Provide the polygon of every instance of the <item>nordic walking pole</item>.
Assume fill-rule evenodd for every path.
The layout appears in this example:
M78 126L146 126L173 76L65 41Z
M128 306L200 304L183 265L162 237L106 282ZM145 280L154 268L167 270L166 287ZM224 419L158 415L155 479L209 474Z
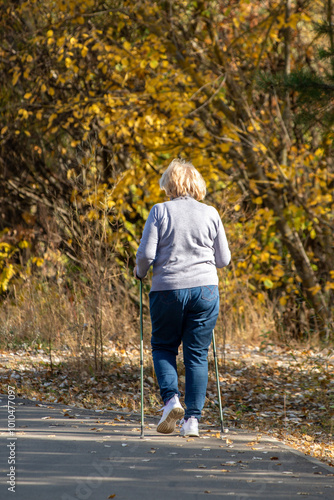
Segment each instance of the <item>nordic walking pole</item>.
M221 399L220 383L219 381L218 364L216 348L215 337L214 331L213 329L212 336L212 340L214 359L216 376L217 388L218 399L221 427L221 432L224 433L223 419L223 415Z
M143 316L142 293L142 281L140 278L140 355L141 387L141 434L140 438L144 438L144 388L143 381L144 375L143 368Z

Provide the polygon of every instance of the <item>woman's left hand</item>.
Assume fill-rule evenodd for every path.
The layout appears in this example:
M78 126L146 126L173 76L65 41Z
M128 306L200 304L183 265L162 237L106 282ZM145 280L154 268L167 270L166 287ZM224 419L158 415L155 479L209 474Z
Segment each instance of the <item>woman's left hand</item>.
M137 266L135 266L133 272L134 276L136 279L140 279L137 275Z

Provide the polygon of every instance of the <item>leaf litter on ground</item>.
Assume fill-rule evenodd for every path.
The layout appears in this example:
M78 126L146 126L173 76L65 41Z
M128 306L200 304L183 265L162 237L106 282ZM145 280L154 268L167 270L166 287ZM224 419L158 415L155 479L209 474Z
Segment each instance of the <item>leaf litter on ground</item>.
M333 438L334 416L334 352L329 349L318 351L314 349L294 349L270 346L264 349L252 346L228 346L218 349L220 383L224 415L224 425L268 434L301 451L334 466L334 442ZM59 403L97 410L127 411L140 414L140 368L138 347L130 344L125 350L110 342L106 347L104 354L106 362L104 370L95 374L90 364L79 359L69 360L67 351L53 352L53 371L50 367L50 358L46 350L23 347L13 351L0 350L0 389L2 394L7 394L8 384L16 388L16 396L35 400L37 405ZM204 428L203 437L215 436L220 440L221 434L216 430L219 423L218 401L213 360L210 359L207 398L202 420ZM146 415L160 416L161 404L150 352L146 347L145 352L144 390ZM179 368L180 390L184 395L184 373L181 361ZM117 415L109 425L124 421L124 415ZM223 434L226 446L233 447L233 441ZM64 418L77 418L64 409ZM258 441L248 444L256 448ZM96 427L95 432L101 431Z

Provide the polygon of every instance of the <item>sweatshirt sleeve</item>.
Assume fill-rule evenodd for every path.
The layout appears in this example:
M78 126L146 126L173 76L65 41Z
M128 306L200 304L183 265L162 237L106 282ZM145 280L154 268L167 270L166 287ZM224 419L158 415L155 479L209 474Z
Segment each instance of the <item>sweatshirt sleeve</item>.
M156 257L158 243L159 237L159 226L158 221L156 215L156 207L154 206L151 210L145 224L140 244L137 251L136 257L137 273L138 277L143 278L145 277L149 269Z
M231 253L228 244L224 228L222 222L218 213L218 229L216 237L214 241L215 262L217 268L221 268L226 266L230 263L231 257Z

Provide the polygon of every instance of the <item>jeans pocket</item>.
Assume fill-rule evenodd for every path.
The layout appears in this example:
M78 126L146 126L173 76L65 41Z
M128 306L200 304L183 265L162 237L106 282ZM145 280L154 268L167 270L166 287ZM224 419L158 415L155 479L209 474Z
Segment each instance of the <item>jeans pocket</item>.
M206 301L212 301L217 299L218 295L218 286L216 285L210 285L206 286L202 286L201 289L201 298Z

